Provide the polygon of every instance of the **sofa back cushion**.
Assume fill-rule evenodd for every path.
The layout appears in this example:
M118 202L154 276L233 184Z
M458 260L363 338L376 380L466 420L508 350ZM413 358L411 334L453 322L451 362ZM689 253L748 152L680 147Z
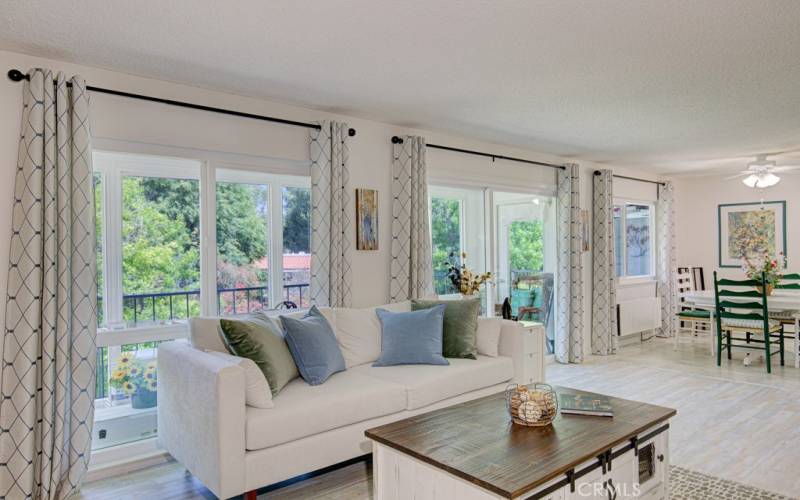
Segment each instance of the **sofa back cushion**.
M282 333L267 316L261 313L256 313L250 315L233 318L219 318L219 324L230 353L240 357L251 359L260 368L267 380L273 396L277 394L287 383L298 376L297 368Z
M379 308L375 310L382 324L382 347L380 356L373 366L390 366L406 364L418 364L449 365L448 361L442 356L442 344L443 322L445 305L438 305L430 308L411 312L395 313Z
M229 351L225 344L224 338L219 325L219 317L195 317L189 319L189 339L192 346L203 351L210 351L228 353Z
M304 380L311 385L318 385L324 383L332 374L345 370L345 362L333 330L326 317L313 305L311 309L301 319L284 316L280 316L285 331L287 344L299 371Z
M354 366L375 362L379 358L381 351L381 323L376 313L376 307L358 309L354 308L337 308L331 309L335 318L335 334L340 346L348 369ZM379 307L392 312L409 312L411 308L410 301L404 301Z
M499 346L501 331L504 319L495 317L490 318L484 317L478 317L478 323L476 343L478 354L493 357L499 356Z
M443 355L447 358L455 358L476 359L477 353L476 340L478 325L478 317L480 313L480 298L475 299L453 300L412 300L412 310L420 310L444 305L443 348Z

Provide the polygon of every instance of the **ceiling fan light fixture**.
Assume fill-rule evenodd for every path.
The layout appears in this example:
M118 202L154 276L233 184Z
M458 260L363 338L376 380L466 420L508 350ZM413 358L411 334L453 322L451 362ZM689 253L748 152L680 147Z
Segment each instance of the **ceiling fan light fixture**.
M751 188L755 188L758 183L758 176L754 174L752 174L742 179L742 181L747 187Z
M752 174L741 180L747 186L751 188L767 188L776 185L780 181L780 177L769 172L764 172L756 174Z
M780 181L780 177L774 174L768 172L768 173L761 175L759 179L759 187L770 187L776 185Z

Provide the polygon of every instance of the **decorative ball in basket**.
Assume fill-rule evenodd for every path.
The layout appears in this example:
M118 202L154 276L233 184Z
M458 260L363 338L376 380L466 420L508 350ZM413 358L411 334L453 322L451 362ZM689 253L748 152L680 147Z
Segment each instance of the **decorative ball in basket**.
M542 383L535 383L530 386L511 384L506 389L506 405L514 423L525 426L542 426L549 425L555 418L558 413L558 401L556 393L550 385Z

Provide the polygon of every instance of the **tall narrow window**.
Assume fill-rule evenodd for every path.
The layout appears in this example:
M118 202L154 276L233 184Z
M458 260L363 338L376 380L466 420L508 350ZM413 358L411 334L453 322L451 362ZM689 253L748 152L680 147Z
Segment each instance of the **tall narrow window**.
M616 275L621 278L630 278L652 276L654 272L654 255L651 228L653 224L654 208L651 204L636 202L625 202L621 201L614 205L613 213Z
M546 327L548 353L552 352L554 325L555 277L556 258L555 251L555 205L551 197L523 193L493 192L495 218L496 248L495 304L502 304L507 298L510 304L512 316L522 321L539 321Z
M125 175L122 179L122 267L123 319L128 326L156 324L200 315L200 262L199 181L192 179L182 179Z
M462 213L461 201L457 199L438 197L431 197L431 205L432 258L434 283L434 289L437 294L450 294L459 292L452 285L447 276L449 264L458 260L462 251L461 232Z
M310 222L310 189L305 187L286 186L282 190L283 234L283 275L284 299L300 307L310 307L310 295L308 291L310 280L311 263L310 244L311 227Z
M156 357L158 342L182 336L185 328L174 324L201 313L200 290L200 161L108 152L94 152L94 185L96 220L98 318L95 417L91 448L99 449L139 440L155 435L158 374Z
M216 191L217 286L217 305L221 315L244 313L270 308L269 283L269 186L265 184L230 182L217 182Z
M96 225L96 254L97 276L97 324L100 326L105 324L105 297L104 268L104 251L103 247L104 241L104 200L103 177L101 172L95 172L93 178Z

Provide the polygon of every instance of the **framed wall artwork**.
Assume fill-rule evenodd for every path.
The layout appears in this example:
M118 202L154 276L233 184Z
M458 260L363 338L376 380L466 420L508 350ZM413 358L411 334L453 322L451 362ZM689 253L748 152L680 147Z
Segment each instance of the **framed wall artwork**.
M356 188L356 216L357 220L356 229L356 250L378 250L378 191L372 189Z
M786 256L786 201L767 201L762 202L723 204L718 205L718 251L720 267L736 268L741 267L741 258L745 255L757 256L767 254L775 257L780 251Z

